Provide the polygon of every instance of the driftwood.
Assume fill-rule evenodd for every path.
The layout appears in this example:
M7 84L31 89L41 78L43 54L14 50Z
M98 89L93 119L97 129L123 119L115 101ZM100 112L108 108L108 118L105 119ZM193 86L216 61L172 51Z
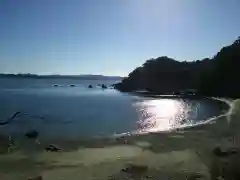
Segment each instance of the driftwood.
M45 148L47 150L45 151L56 152L62 151L64 150L60 148L55 145L51 144Z
M14 120L16 119L14 118L20 117L27 116L31 118L38 119L42 120L48 123L50 122L47 122L45 117L41 116L32 115L27 113L25 113L18 111L19 112L15 112L12 117L11 117L6 120L0 120L0 126L3 126L9 124ZM64 124L68 124L73 122L71 121L67 120L62 122Z
M0 122L0 125L5 125L11 123L14 119L15 118L19 116L20 114L20 112L16 112L12 117L4 121Z
M0 126L6 125L11 123L16 117L20 117L25 115L26 116L27 115L31 117L32 118L40 119L44 119L44 117L38 116L32 116L26 113L22 113L18 111L19 112L14 113L12 117L7 119L8 120L2 121L0 121Z

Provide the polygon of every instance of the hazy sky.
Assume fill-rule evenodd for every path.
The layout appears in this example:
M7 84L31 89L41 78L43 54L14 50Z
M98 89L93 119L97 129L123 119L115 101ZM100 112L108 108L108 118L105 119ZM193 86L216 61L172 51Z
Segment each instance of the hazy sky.
M240 0L0 0L0 72L9 73L25 73L50 74L91 74L118 75L126 75L136 67L140 65L149 58L168 55L179 60L195 60L213 56L223 46L232 43L240 34Z

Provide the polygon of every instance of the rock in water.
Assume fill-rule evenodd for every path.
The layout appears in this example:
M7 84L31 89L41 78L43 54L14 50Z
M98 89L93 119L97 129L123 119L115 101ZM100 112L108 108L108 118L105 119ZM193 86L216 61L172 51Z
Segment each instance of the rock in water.
M108 87L106 85L102 84L102 89L106 89Z
M37 138L39 134L37 131L33 130L34 131L30 131L25 134L26 137L33 139L33 138Z
M93 88L92 85L89 85L88 88Z

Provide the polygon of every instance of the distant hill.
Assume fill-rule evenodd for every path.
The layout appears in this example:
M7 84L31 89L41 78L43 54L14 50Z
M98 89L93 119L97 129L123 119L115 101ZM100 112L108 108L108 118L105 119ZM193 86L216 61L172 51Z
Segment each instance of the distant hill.
M240 76L240 37L232 44L223 48L212 58L206 58L201 60L189 61L184 61L180 62L166 56L159 57L155 59L151 59L146 61L141 67L138 67L128 75L128 77L124 78L121 83L116 84L115 88L121 91L126 91L147 90L151 92L162 94L168 94L188 89L196 89L201 95L216 96L240 97L240 85L237 83Z
M123 78L119 76L111 76L95 75L44 75L28 74L0 74L0 79L1 77L8 78L61 78L76 79L93 80L120 80Z

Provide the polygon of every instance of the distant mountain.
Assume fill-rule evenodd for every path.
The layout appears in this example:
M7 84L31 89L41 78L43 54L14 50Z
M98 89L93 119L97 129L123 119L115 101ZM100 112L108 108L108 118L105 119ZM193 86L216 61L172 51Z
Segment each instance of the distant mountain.
M29 74L31 73L25 74L2 74L4 73L0 74L0 77L13 78L68 78L73 79L71 78L77 79L94 80L121 80L122 78L123 77L117 76L111 76L95 75L64 75L43 75Z

